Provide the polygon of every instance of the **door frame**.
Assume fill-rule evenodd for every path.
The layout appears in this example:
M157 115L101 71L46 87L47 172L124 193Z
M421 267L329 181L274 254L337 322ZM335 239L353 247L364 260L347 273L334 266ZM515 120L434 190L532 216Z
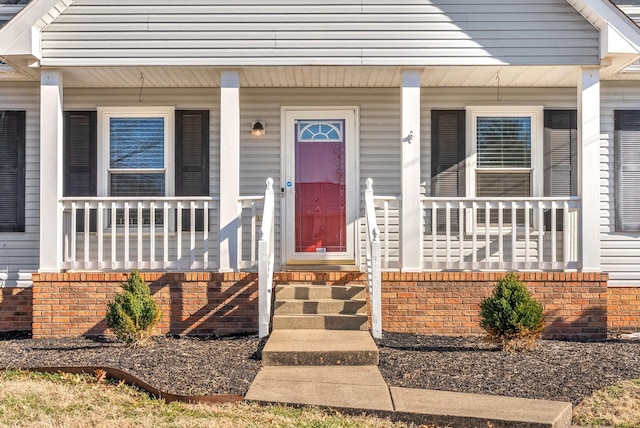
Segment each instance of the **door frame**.
M282 265L342 265L359 266L360 254L360 218L359 133L359 106L286 106L281 108L281 202L280 206L281 228L281 255ZM299 115L310 117L315 113L320 118L326 117L332 113L336 113L337 118L345 118L345 170L347 241L348 250L346 254L296 253L294 249L295 236L295 197L287 189L287 181L295 182L295 139L293 121Z

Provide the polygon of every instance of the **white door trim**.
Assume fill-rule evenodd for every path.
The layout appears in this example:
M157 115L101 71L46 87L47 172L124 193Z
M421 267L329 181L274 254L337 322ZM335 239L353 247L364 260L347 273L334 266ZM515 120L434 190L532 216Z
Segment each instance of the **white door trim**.
M359 230L360 194L359 181L359 108L355 106L287 106L281 108L281 191L281 259L283 265L304 264L349 264L358 266L360 255ZM294 189L287 189L287 182L295 183L294 171L295 148L293 120L297 118L332 119L345 119L345 153L346 157L345 170L346 175L345 180L347 203L346 221L347 225L347 241L348 251L344 253L331 253L326 256L316 253L295 253L294 244L295 217L292 219L295 209Z

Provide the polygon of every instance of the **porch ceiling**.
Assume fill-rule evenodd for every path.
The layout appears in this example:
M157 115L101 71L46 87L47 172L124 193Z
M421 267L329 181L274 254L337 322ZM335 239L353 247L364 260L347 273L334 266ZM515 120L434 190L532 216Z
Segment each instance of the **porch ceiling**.
M401 83L401 67L309 67L261 67L241 69L241 87L399 87ZM422 69L421 85L425 87L458 87L462 86L477 87L495 86L510 87L576 87L579 68L571 66L508 66L460 67L430 67ZM91 67L87 68L66 68L64 72L65 87L139 87L143 74L145 87L216 87L220 85L220 69L213 68L147 67L126 68L112 67Z

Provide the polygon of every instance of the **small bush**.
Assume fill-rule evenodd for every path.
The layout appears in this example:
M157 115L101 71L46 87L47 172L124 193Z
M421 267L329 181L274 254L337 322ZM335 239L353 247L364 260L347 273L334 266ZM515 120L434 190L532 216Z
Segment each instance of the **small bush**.
M504 350L509 352L529 350L534 347L545 327L543 315L543 306L533 298L523 282L521 282L516 274L511 272L497 282L492 295L480 303L481 314L480 326L487 331L491 339L500 344Z
M151 296L149 288L136 269L134 270L126 282L122 284L123 292L115 295L114 302L107 305L107 312L106 319L108 327L112 329L118 339L128 344L143 346L148 344L154 328L162 317L162 311Z

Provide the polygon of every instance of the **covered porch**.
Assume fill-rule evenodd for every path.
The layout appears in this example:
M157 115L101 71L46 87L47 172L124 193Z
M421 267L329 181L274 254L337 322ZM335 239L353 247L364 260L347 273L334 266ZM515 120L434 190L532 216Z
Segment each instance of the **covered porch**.
M599 141L600 69L589 67L555 66L463 66L404 69L393 67L321 67L281 67L245 68L240 70L176 68L64 68L43 70L41 81L41 207L40 264L41 272L156 270L233 272L258 269L260 230L265 218L272 216L275 270L288 266L283 246L286 219L284 189L288 180L285 164L283 114L277 106L287 105L325 108L343 103L358 106L355 172L349 185L354 193L353 239L354 247L353 268L366 271L367 210L374 212L381 245L381 269L389 271L484 271L488 270L599 271L599 175ZM218 154L210 159L208 196L110 196L105 190L101 196L70 196L64 192L64 111L100 107L100 90L92 88L98 82L103 87L118 86L121 93L140 93L140 99L150 96L152 101L138 101L136 108L161 103L167 72L184 91L209 81L215 97L208 106L200 101L187 108L209 109L212 116L210 149ZM545 157L542 141L547 130L540 115L535 117L529 142L530 164L506 169L508 173L527 171L528 179L515 183L525 193L497 195L479 191L479 175L472 179L472 171L478 171L476 137L470 129L469 119L480 105L493 117L504 111L506 117L518 116L525 105L530 110L575 110L575 131L559 132L575 145L569 152L571 167L563 195L546 190ZM463 145L468 148L457 162L457 194L439 193L438 180L446 185L451 175L441 174L436 163L434 111L466 111L467 119L457 125ZM248 122L266 118L267 136L261 139L249 136ZM275 191L272 214L264 212L265 191ZM106 97L105 104L134 104ZM87 102L84 93L97 93L98 100ZM366 203L368 189L373 192L373 206ZM273 190L264 183L268 176L274 179ZM264 100L276 93L283 94L273 102ZM324 91L331 94L323 99L318 94Z

